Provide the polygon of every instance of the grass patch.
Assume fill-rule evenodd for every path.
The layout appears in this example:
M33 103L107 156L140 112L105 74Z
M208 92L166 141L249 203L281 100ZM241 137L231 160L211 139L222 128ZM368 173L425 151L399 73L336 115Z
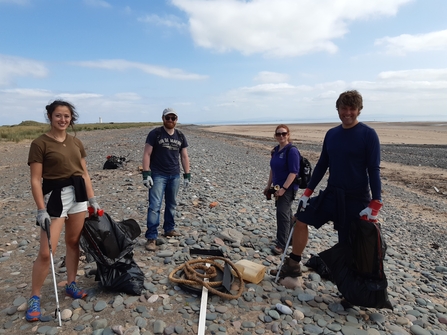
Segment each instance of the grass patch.
M41 123L34 121L24 121L17 125L7 126L0 126L0 141L17 142L24 140L36 138L50 129L50 125L46 123ZM76 124L74 128L76 132L85 131L92 131L110 129L122 129L140 127L153 127L162 123L147 122L133 123L116 123L113 122L109 123L102 123L80 124ZM68 128L68 133L73 133L72 129Z

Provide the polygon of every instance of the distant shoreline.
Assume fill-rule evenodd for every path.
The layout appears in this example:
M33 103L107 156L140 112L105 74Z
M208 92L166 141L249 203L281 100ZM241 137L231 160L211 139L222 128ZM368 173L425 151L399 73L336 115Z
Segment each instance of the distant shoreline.
M179 123L179 125L185 126L208 127L212 127L253 126L275 126L281 124L285 124L289 126L304 126L308 125L317 126L335 126L341 123L339 122L301 122L297 123L285 122L280 122L274 123L268 122L270 123L231 123L207 124L185 123ZM387 121L360 121L369 125L379 125L402 126L406 127L409 126L424 126L428 127L432 126L441 127L447 126L447 121L395 121L391 122Z
M210 127L231 126L264 126L284 124L289 125L287 126L294 125L336 125L341 123L335 121L331 122L327 121L323 122L292 122L280 121L278 122L265 122L255 123L257 122L249 123L214 123L216 124L208 123L203 124L187 123L179 123L179 125L188 126ZM447 120L440 120L438 121L360 121L366 124L379 124L400 125L404 126L406 125L429 126L447 126Z
M378 134L381 143L386 144L416 144L447 145L447 122L442 123L438 122L363 122L375 129ZM196 125L194 126L206 131L219 133L241 135L265 138L273 138L274 130L278 124L246 124L242 125L213 125L206 126ZM322 143L327 130L340 124L333 121L333 123L285 124L290 128L291 138L295 140Z

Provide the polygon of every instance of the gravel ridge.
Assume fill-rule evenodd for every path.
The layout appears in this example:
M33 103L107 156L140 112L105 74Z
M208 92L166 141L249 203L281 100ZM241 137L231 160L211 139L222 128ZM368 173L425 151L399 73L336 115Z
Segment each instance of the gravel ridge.
M83 132L77 134L86 147L88 164L98 202L116 221L132 217L139 223L143 232L134 248L134 257L145 275L145 291L138 297L101 290L92 273L96 264L81 262L77 281L90 293L86 301L74 301L63 296L60 287L59 300L65 317L62 328L57 328L51 317L55 304L50 274L44 287L42 301L47 322L27 323L24 319L24 303L29 294L31 281L31 265L37 253L39 228L34 226L35 208L29 187L29 169L26 164L29 142L1 146L3 160L0 166L0 223L4 232L0 238L0 334L179 334L196 334L201 299L169 282L168 275L177 265L189 260L189 248L219 249L233 262L246 259L262 264L268 269L275 269L281 259L270 251L276 229L274 204L262 195L268 173L270 150L276 143L272 140L206 132L199 126L180 126L188 140L191 165L192 183L189 189L180 189L178 201L177 228L184 235L177 239L158 238L159 250L153 254L144 249L145 220L147 209L147 189L142 185L139 170L145 139L149 129L145 128ZM337 289L331 282L323 280L313 271L305 271L296 288L287 289L268 275L258 285L247 283L242 298L229 300L211 294L207 307L207 334L447 334L447 265L446 261L447 205L446 196L423 193L396 182L391 178L383 178L384 207L380 216L388 247L385 265L389 285L388 292L394 307L394 311L355 307L344 310ZM447 168L445 146L382 145L382 161L406 165ZM336 243L337 237L331 226L326 225L319 230L310 230L309 244L305 251L305 260L313 253L322 251ZM107 155L126 156L127 165L116 170L101 170ZM312 143L299 143L299 149L315 163L322 146ZM64 249L63 236L55 258L58 282L64 281L65 275L62 260ZM229 241L222 232L233 229L242 235L241 241ZM319 187L326 187L323 180Z

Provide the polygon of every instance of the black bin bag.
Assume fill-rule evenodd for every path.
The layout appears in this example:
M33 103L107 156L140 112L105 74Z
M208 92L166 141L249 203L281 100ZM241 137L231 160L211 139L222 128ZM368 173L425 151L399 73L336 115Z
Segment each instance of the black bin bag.
M88 262L96 261L97 265L97 272L95 280L100 281L103 287L112 291L137 295L141 294L144 282L144 275L139 267L133 259L133 249L136 242L136 238L141 234L141 230L137 222L132 219L116 222L106 213L102 216L95 215L85 219L80 241L80 245L86 254Z
M352 304L357 306L377 308L387 308L392 310L393 308L388 296L387 289L388 284L383 267L383 262L386 250L386 246L381 233L380 224L360 219L352 223L350 243L338 243L329 249L318 254L321 259L330 271L333 282L337 285L338 289L345 299Z
M97 271L95 279L96 281L100 281L103 287L111 291L118 292L122 292L133 295L140 295L143 289L144 281L144 274L140 268L133 259L132 253L129 253L114 264L110 266L105 266L98 263L97 266Z

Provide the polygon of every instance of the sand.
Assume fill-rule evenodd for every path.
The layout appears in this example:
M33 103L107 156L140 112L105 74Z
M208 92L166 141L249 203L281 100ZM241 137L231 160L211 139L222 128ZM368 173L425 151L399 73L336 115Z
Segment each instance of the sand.
M447 145L447 123L435 122L398 122L394 123L384 122L364 122L376 130L382 144L420 144L443 145ZM322 143L326 131L340 123L322 123L320 124L288 124L290 131L292 140L299 141L305 141ZM277 124L263 125L233 125L211 126L207 127L208 131L250 136L269 137L273 137L274 132Z

